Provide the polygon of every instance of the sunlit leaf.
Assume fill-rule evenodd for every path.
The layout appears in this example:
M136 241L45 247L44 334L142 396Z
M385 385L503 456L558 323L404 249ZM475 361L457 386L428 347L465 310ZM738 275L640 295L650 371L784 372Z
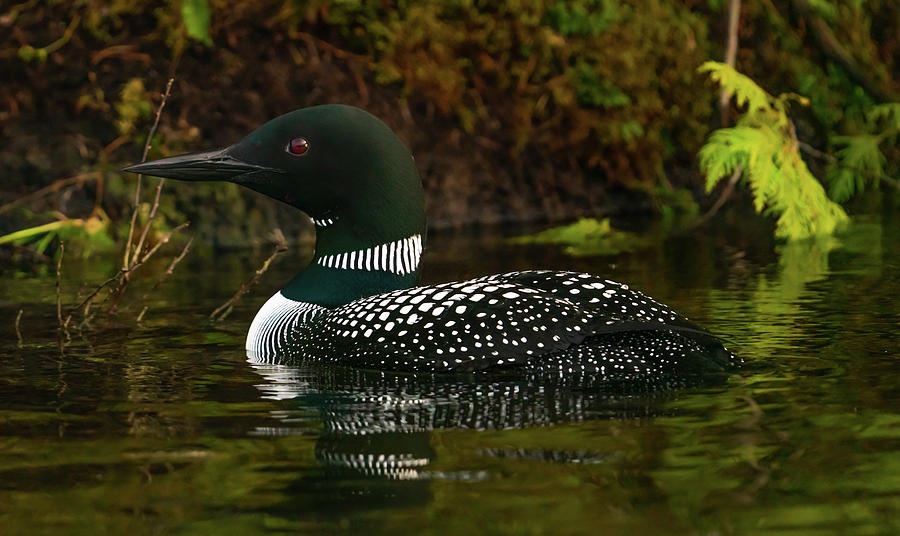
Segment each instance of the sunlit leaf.
M210 34L210 8L207 0L183 0L181 12L185 27L188 36L209 46L213 44Z

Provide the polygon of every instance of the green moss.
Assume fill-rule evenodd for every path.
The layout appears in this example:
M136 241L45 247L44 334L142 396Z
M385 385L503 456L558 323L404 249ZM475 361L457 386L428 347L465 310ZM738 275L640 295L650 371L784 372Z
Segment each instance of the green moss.
M523 236L511 239L511 243L522 244L560 244L566 246L564 252L574 256L590 256L613 255L638 249L647 245L647 240L631 233L617 230L611 227L609 219L583 218L571 224L552 228L533 235Z

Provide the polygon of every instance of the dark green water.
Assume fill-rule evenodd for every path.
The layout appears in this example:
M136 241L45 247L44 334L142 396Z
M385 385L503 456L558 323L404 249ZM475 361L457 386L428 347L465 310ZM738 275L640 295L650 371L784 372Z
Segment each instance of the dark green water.
M205 316L235 290L265 255L244 251L213 254L194 253L145 301L151 307L142 326L134 323L140 297L165 266L148 266L118 319L59 342L55 330L54 277L4 268L0 282L0 532L7 534L258 534L262 533L761 534L899 534L900 523L900 217L889 208L881 217L857 221L843 241L792 246L775 253L766 231L724 220L694 236L669 240L665 245L613 258L572 259L552 247L507 246L498 236L433 236L426 255L426 281L435 282L507 270L538 267L585 270L632 284L731 340L746 362L744 370L717 384L653 393L619 393L587 388L534 385L485 375L450 379L254 366L246 361L242 339L257 307L304 262L302 254L286 255L223 325L209 325ZM63 293L69 297L110 275L113 260L71 260L64 265ZM21 306L23 341L19 344L12 326Z

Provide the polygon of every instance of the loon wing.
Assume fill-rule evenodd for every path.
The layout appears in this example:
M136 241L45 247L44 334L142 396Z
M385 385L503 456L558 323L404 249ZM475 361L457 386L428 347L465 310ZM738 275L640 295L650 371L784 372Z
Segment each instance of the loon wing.
M540 361L545 357L581 344L586 337L627 331L674 330L690 332L715 340L711 335L681 317L662 304L624 286L591 276L569 272L515 272L466 281L404 289L361 299L321 313L294 332L296 343L288 345L306 358L367 368L437 372L486 369Z
M707 332L666 305L624 284L590 274L567 271L534 270L491 275L476 279L476 281L491 281L515 283L547 292L554 296L569 300L612 322L605 324L610 327L605 331L630 331L644 327L650 329L668 329L709 334Z
M466 281L404 289L361 299L320 314L296 333L310 356L315 359L367 368L439 372L477 369L522 363L534 357L579 343L595 327L592 314L569 301L557 298L545 292L513 283Z

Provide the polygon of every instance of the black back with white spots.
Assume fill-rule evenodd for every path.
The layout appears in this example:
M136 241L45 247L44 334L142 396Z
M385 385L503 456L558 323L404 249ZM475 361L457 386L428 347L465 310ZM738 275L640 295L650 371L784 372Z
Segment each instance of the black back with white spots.
M287 356L296 359L345 364L358 367L385 370L443 372L481 370L492 368L523 368L538 375L629 380L653 379L676 374L692 374L721 370L736 365L737 359L713 336L674 312L671 308L621 284L586 274L570 272L527 271L493 275L466 281L410 288L368 297L331 309L322 309L294 328L284 348Z

